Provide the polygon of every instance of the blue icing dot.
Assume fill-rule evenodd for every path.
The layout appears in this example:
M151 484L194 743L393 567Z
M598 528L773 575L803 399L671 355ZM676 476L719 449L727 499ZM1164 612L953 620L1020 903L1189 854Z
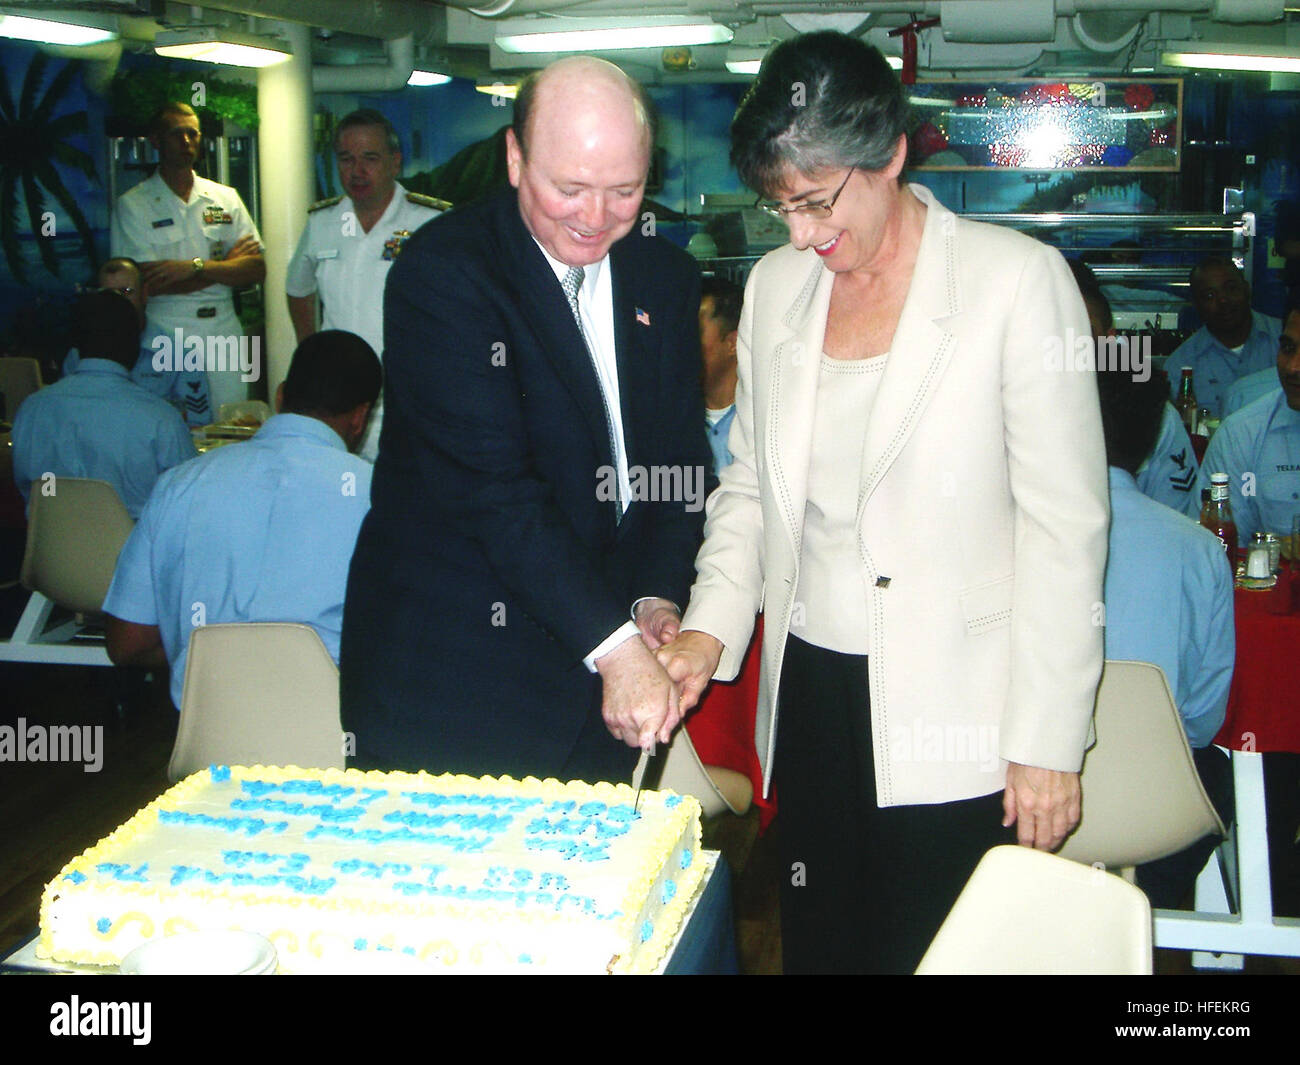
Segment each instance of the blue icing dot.
M518 956L518 962L522 964L532 964L532 957L528 954L525 953Z
M364 938L357 938L353 945L355 950L359 951L363 951L367 949L367 940Z
M402 953L413 956L416 954L415 948L412 946L408 946L403 948L402 949Z
M665 807L668 809L672 809L679 805L682 800L681 796L675 794L668 797L665 801Z
M641 942L645 942L649 940L653 933L653 925L651 921L647 920L642 924L640 936Z
M230 780L231 772L229 766L222 766L214 765L209 768L211 780L215 782L225 782Z
M104 934L108 933L112 925L111 919L104 917L106 918L100 918L96 923L96 928L99 933Z
M79 884L83 882L87 879L85 875L77 871L74 871L65 875L64 879L70 881L75 884Z
M683 870L687 869L691 864L693 859L692 850L687 849L682 852L680 862L680 866Z
M677 889L674 881L670 879L663 882L662 901L666 904L675 896Z

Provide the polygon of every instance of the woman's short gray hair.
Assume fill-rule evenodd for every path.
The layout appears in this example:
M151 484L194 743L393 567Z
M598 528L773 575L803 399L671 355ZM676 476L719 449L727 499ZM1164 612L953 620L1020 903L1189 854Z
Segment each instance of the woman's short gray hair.
M907 125L908 104L897 76L877 49L856 38L836 32L826 31L794 37L777 45L766 56L756 80L741 100L731 125L731 162L744 183L763 196L773 195L790 167L806 176L825 170L854 166L867 171L882 171L892 159Z

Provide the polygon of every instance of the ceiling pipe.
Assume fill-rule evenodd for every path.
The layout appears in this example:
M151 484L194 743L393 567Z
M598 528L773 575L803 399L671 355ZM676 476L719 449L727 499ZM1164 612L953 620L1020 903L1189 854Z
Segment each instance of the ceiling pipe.
M373 92L396 91L405 86L414 68L414 44L412 36L408 35L401 38L385 41L386 63L326 66L317 64L312 69L312 85L315 92Z

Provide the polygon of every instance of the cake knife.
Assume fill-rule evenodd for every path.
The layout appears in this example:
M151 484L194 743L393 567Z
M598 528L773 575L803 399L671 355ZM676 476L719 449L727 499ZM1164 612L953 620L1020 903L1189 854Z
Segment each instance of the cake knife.
M642 750L633 774L633 785L636 790L634 802L634 813L638 812L639 806L639 798L642 790L644 779L650 760L654 758L656 750L656 743L652 740L649 746Z

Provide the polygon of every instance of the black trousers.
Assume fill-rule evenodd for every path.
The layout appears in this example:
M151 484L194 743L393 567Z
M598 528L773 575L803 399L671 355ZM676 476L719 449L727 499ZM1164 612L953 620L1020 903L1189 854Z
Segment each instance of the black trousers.
M931 805L877 808L866 657L840 654L789 637L782 676L775 770L779 807L776 823L782 860L782 938L785 973L909 973L914 970L981 856L993 845L1015 842L1015 828L1002 829L1002 791L976 799Z

